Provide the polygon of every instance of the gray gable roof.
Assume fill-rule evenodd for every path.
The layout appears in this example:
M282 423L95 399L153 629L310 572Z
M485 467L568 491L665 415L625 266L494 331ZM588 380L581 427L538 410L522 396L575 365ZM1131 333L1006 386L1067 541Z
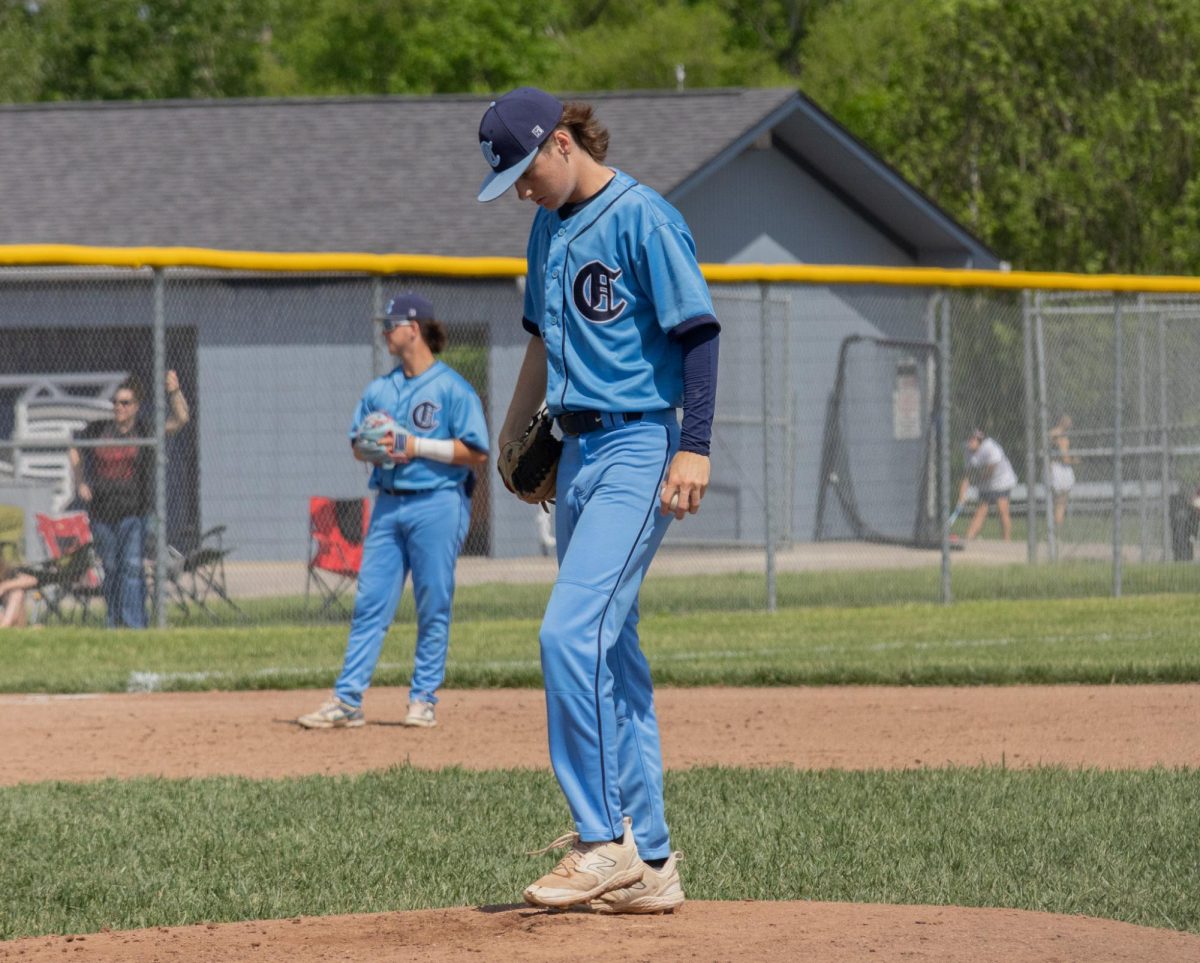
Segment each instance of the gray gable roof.
M490 99L475 95L403 97L42 104L0 107L0 243L189 246L251 250L400 252L468 256L522 256L533 209L510 194L484 206L474 199L487 167L478 148L477 128ZM794 90L781 88L586 94L613 135L608 161L673 200L701 186L706 176L764 134L882 228L913 248L965 248L976 266L995 266L994 254Z

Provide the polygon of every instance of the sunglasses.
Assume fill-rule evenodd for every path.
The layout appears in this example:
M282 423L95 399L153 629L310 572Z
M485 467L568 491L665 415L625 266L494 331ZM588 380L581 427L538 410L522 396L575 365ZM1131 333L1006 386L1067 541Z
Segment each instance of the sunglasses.
M113 406L131 406L137 404L136 399L113 399Z
M411 325L413 323L410 319L396 318L385 318L380 319L384 333L389 333L398 327Z

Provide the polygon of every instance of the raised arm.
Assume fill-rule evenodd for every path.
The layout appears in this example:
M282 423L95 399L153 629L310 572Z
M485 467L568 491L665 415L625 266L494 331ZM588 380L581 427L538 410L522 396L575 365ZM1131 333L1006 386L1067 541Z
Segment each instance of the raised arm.
M179 380L176 370L167 370L165 380L167 401L169 410L164 422L165 431L167 435L174 435L190 421L190 411L188 403L181 389Z

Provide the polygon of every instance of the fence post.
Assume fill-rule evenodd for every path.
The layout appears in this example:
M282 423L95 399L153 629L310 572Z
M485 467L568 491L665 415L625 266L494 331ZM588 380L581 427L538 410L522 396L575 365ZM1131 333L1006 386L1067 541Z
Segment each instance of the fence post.
M372 320L371 330L372 360L373 377L378 377L386 374L389 369L389 357L383 344L383 340ZM379 318L383 313L383 293L382 278L376 274L371 280L372 304L372 319Z
M153 271L153 355L155 411L154 429L155 445L155 510L157 529L155 533L154 591L153 606L156 624L160 629L167 626L167 613L164 605L167 559L166 437L165 425L167 401L165 383L166 364L165 347L164 269L156 267Z
M1160 311L1156 313L1158 335L1158 363L1160 444L1161 448L1160 493L1162 520L1162 539L1163 561L1168 562L1173 559L1173 551L1170 509L1171 471L1170 440L1167 374L1166 333L1166 322L1164 314Z
M1035 296L1034 328L1038 370L1038 389L1040 397L1038 408L1038 429L1041 454L1040 461L1045 501L1045 509L1049 558L1054 562L1058 559L1057 531L1054 510L1054 496L1051 485L1051 456L1048 434L1048 396L1046 376L1046 357L1044 327L1043 295L1040 289Z
M769 289L765 282L760 284L761 367L762 433L763 463L763 490L767 611L776 611L777 585L775 550L771 504L770 463L770 421L769 374L768 319L769 303L768 299Z
M1113 522L1113 596L1119 598L1122 593L1122 527L1123 485L1122 462L1123 446L1122 439L1123 427L1122 410L1123 324L1120 294L1114 292L1114 433L1113 466L1114 509Z
M949 292L942 290L940 294L939 314L940 318L939 346L940 364L938 383L939 396L938 403L939 414L938 453L941 496L939 508L942 522L940 594L942 604L948 605L953 601L951 578L949 517L951 477L950 470L950 380L951 361L950 342L950 311Z
M1022 316L1024 363L1024 383L1027 496L1026 503L1027 527L1027 563L1035 564L1037 559L1035 476L1037 461L1036 440L1034 424L1035 407L1033 345L1030 290L1026 289L1022 291Z
M1137 370L1137 434L1138 512L1139 560L1144 563L1148 560L1148 520L1149 516L1147 466L1146 452L1149 439L1147 433L1147 390L1146 385L1147 369L1144 304L1142 293L1137 295L1134 308L1134 317L1136 321Z

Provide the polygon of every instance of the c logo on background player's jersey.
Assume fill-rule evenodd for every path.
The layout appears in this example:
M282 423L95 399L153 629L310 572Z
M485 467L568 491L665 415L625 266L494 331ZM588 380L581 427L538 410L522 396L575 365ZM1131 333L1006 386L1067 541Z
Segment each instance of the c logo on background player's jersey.
M412 412L412 421L415 426L425 431L431 430L438 425L436 414L441 407L432 401L425 401L415 407Z
M572 288L573 299L577 310L585 317L594 322L601 323L611 321L619 317L627 305L627 301L622 299L614 303L614 284L622 275L622 269L609 267L599 260L593 260L584 265L576 274Z

